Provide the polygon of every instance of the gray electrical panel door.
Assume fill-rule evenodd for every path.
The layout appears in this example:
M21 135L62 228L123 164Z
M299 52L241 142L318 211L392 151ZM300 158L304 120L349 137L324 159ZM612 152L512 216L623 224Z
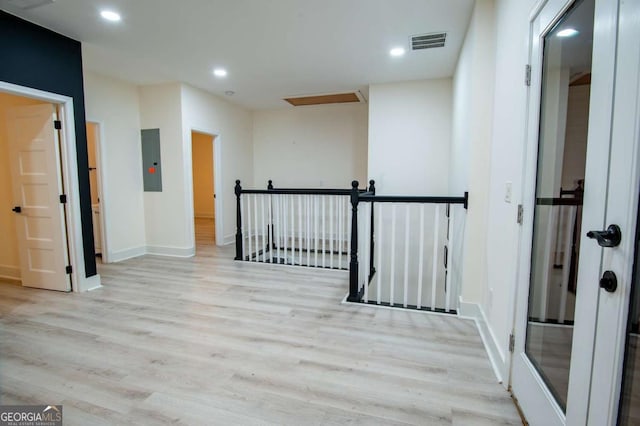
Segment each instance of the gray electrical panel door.
M142 152L143 172L143 179L144 191L151 192L162 192L162 171L161 162L160 139L160 129L141 129Z

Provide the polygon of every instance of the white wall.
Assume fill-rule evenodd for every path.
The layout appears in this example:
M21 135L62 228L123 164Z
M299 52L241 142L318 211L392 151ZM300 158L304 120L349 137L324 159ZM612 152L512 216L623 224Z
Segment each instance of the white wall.
M369 177L376 180L376 189L379 194L409 195L449 195L449 168L452 109L452 79L436 79L397 83L371 85L369 93L369 134L368 171Z
M143 196L140 133L140 107L137 87L128 83L90 72L85 71L84 76L86 117L88 121L100 122L102 174L105 178L102 183L103 191L102 209L105 214L105 232L108 242L108 261L117 261L134 255L143 254L145 245L145 214Z
M193 225L193 215L186 212L185 203L187 190L191 183L186 180L184 153L185 140L183 136L181 96L181 86L178 82L168 84L144 86L139 87L141 128L146 129L159 128L162 172L162 192L144 192L146 241L148 253L182 256L192 256L195 252L194 241L188 234ZM190 131L188 142L190 146Z
M515 305L516 271L519 248L519 227L516 222L518 204L522 202L523 168L527 98L527 89L524 83L524 68L528 61L528 47L529 15L536 0L516 2L505 0L496 0L495 26L496 32L494 91L491 148L491 162L486 229L490 238L487 247L487 279L480 292L487 294L491 288L492 304L485 297L480 301L501 355L503 378L508 378L508 339L513 323ZM504 198L505 182L513 182L512 203L505 203Z
M180 88L182 109L181 108L183 152L176 158L184 159L182 168L186 168L189 172L187 179L183 184L183 205L187 206L189 217L193 218L193 207L191 199L192 186L191 181L191 130L217 135L216 142L221 145L220 156L215 165L216 173L220 173L220 183L221 193L217 193L216 201L220 214L216 214L216 226L223 225L220 233L216 232L217 238L222 236L224 243L230 243L234 241L235 229L236 205L234 191L235 180L239 179L243 182L253 183L253 151L252 118L251 112L245 109L204 91L182 84ZM186 238L193 246L193 219L187 221Z
M488 241L486 228L488 213L488 200L487 195L490 183L493 83L495 64L494 54L495 44L493 0L478 0L475 5L454 79L454 120L452 150L452 166L451 171L457 190L469 191L469 204L464 231L464 252L458 254L462 256L462 271L456 271L462 274L462 297L464 301L479 303L490 297L486 290L487 284L486 256Z
M256 188L265 188L269 179L273 180L275 187L301 187L350 188L350 182L355 179L364 184L367 180L367 152L368 104L336 104L331 105L307 106L273 110L261 110L253 113L254 183Z

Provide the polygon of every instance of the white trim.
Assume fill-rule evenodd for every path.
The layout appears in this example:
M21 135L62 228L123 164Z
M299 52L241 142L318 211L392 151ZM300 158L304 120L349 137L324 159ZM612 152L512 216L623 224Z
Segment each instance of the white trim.
M138 247L133 247L109 253L109 258L111 262L118 262L145 255L146 253L146 246L140 246Z
M235 243L235 234L232 234L224 236L222 243L223 246L230 245Z
M20 267L16 266L6 265L0 265L0 278L19 281L21 280L21 271Z
M63 124L61 132L62 173L65 178L66 192L68 202L66 212L69 255L74 268L71 275L73 291L78 292L87 290L89 285L93 287L96 280L100 280L99 276L91 280L93 283L89 283L86 274L84 261L83 240L81 221L76 142L73 98L40 90L0 81L0 91L26 97L33 98L59 105L59 114Z
M104 129L104 125L102 121L87 118L86 123L94 124L97 128L96 142L95 147L96 160L98 171L97 181L99 202L100 209L101 241L102 259L103 263L111 263L108 240L109 236L108 229L109 229L108 220L109 213L106 201L107 199L107 184L105 164L108 163L104 159L105 153L103 147L103 143L106 139Z
M508 366L507 362L494 333L490 326L483 309L480 304L468 302L465 302L460 296L458 315L461 318L467 318L475 321L477 327L484 346L496 377L498 381L506 388L508 387L507 375L508 371Z
M183 248L183 247L157 246L146 246L146 254L153 255L175 257L180 257L184 258L191 257L195 256L195 246Z
M84 291L90 291L98 289L102 287L101 282L101 278L99 274L95 275L87 278L87 287Z

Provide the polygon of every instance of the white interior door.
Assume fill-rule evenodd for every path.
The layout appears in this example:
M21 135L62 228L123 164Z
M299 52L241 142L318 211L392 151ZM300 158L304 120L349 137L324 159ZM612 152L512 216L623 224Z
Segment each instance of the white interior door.
M586 235L589 230L604 231L607 227L607 203L612 191L609 174L612 148L613 111L618 43L618 0L548 0L533 14L531 24L531 75L524 198L524 219L520 260L514 349L511 380L512 390L531 425L591 424L588 416L592 398L592 381L597 367L594 361L599 304L602 291L598 284L603 271L602 259L617 249L602 247Z
M63 192L59 151L58 131L54 129L55 107L49 104L18 107L8 112L8 133L14 201L14 206L21 266L21 278L23 286L62 291L69 291L71 287L70 276L66 270L68 262L67 237L64 210L60 197Z

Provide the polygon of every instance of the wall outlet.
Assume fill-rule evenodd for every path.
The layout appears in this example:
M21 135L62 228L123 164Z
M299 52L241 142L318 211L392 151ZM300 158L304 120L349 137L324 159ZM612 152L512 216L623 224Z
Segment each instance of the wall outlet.
M505 202L510 203L512 202L512 182L508 181L507 181L505 185L505 194L504 198Z

